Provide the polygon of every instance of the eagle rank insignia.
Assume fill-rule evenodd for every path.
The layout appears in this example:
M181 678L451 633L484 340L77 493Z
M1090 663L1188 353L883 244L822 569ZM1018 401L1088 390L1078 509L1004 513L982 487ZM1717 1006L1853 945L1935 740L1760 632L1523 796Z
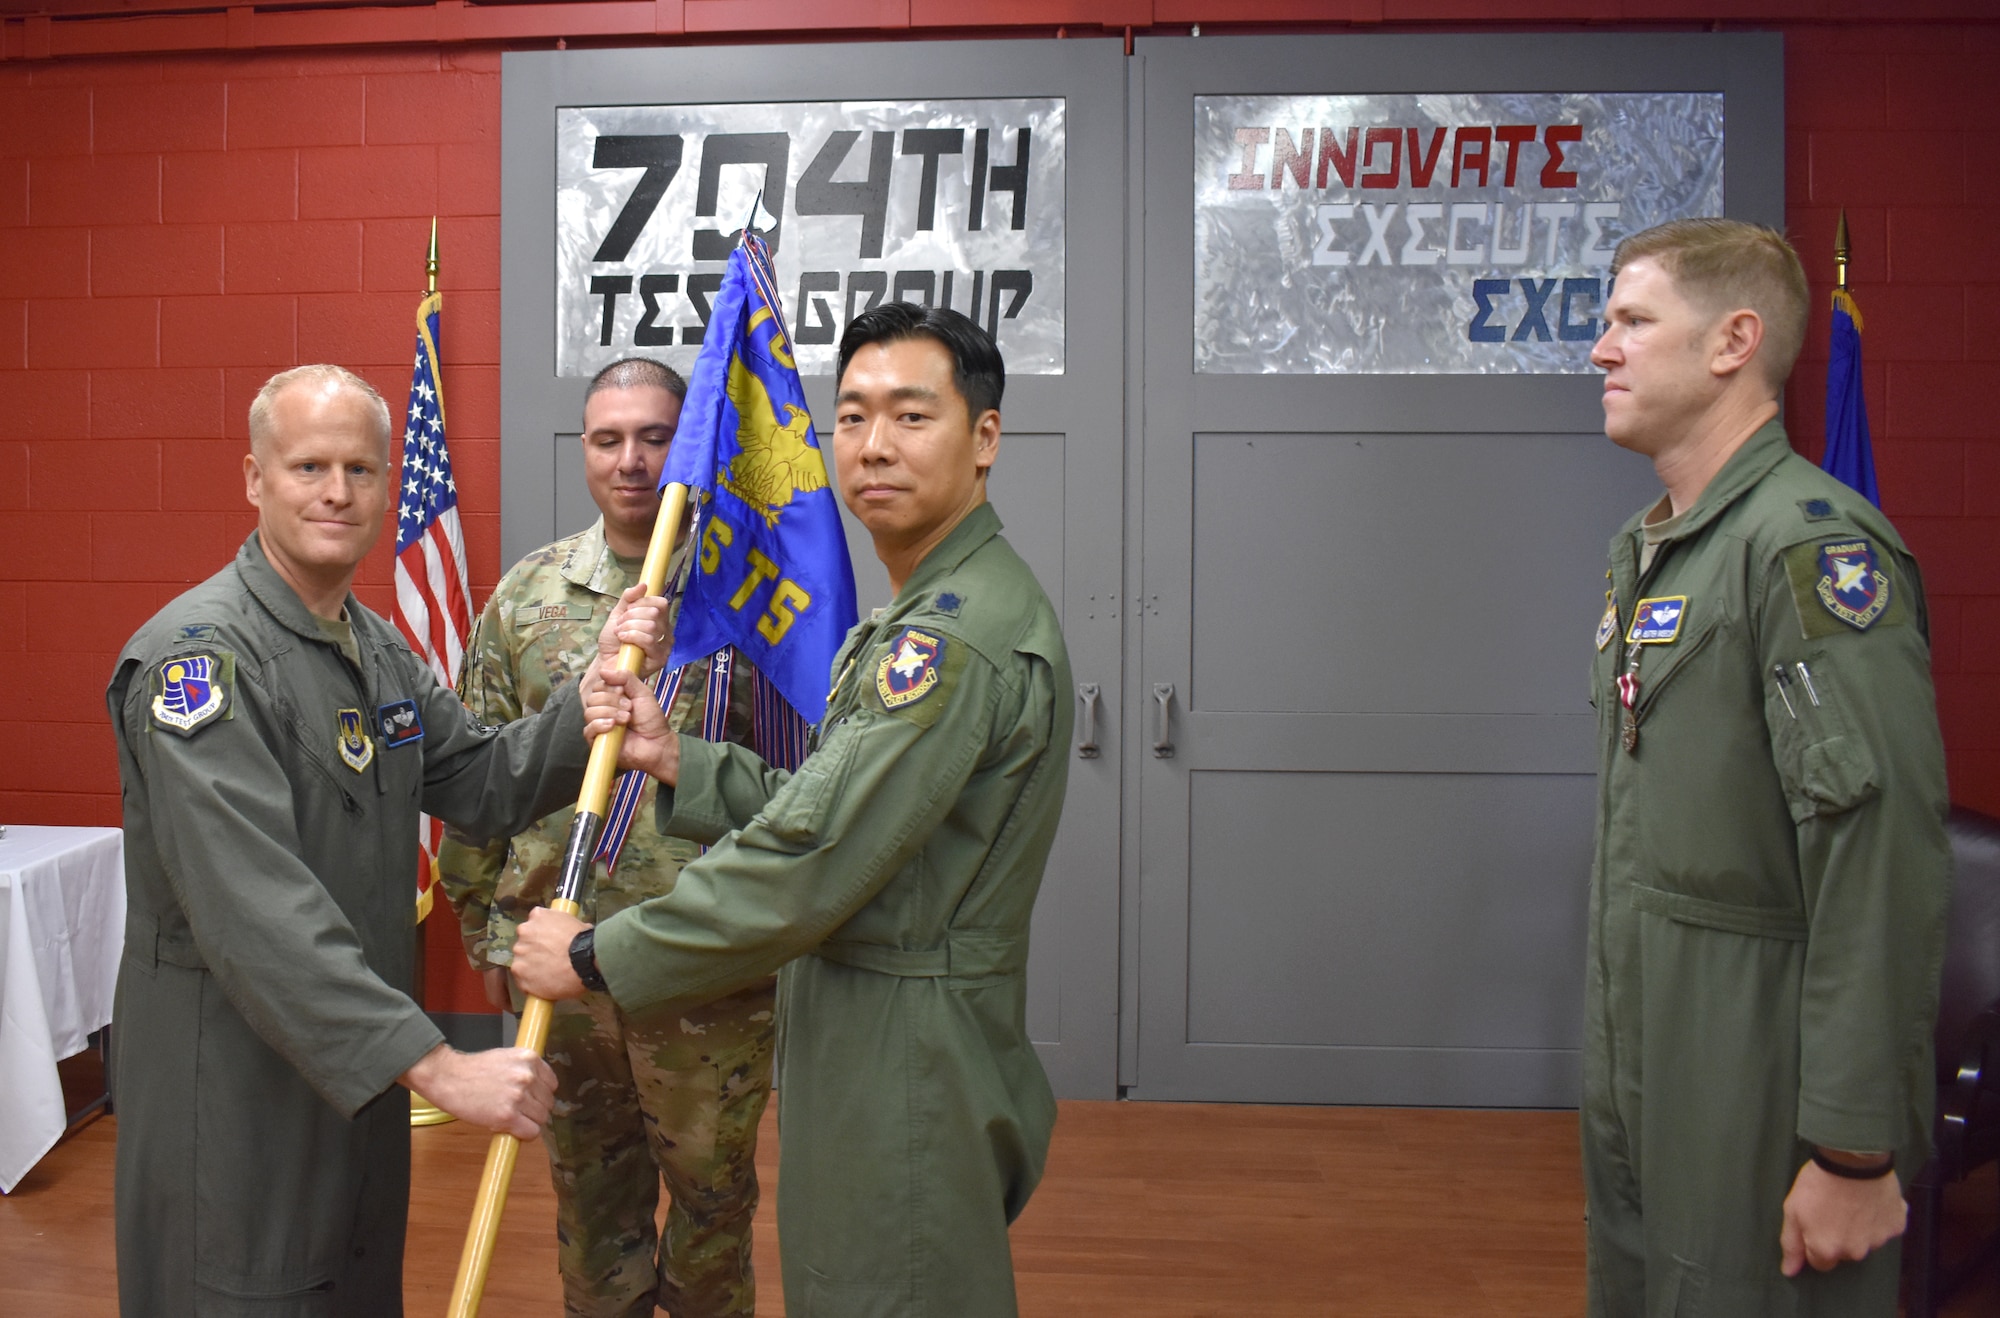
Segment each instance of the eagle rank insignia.
M374 745L368 734L362 713L359 709L344 708L337 711L337 745L341 760L356 773L362 773L371 762L374 754Z
M1890 605L1891 581L1879 570L1875 550L1866 539L1823 544L1819 548L1817 558L1820 574L1815 590L1825 608L1837 618L1858 630L1867 630Z
M196 653L176 656L162 662L157 669L158 686L151 705L151 713L156 724L186 735L223 712L227 701L228 684L218 657L212 654Z
M925 633L913 627L905 629L878 665L876 676L878 692L885 708L893 710L913 704L925 697L938 683L940 666L946 644L943 638Z

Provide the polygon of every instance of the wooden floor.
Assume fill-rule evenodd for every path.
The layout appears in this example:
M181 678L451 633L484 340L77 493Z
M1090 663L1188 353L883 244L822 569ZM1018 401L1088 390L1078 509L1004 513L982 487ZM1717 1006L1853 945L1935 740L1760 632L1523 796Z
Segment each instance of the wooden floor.
M1012 1235L1024 1315L1087 1318L1284 1318L1288 1316L1566 1318L1583 1313L1581 1202L1574 1113L1367 1109L1065 1102L1046 1179ZM0 1206L0 1314L56 1318L105 1318L116 1313L110 1197L116 1120L106 1117L59 1145ZM442 1313L487 1143L481 1132L456 1124L416 1131L406 1295L413 1316ZM521 1157L483 1314L559 1314L546 1164L531 1148ZM761 1314L782 1314L774 1220L776 1129L767 1115L759 1161L766 1192L756 1244ZM1951 1318L2000 1313L2000 1284L1991 1268L1953 1300ZM1970 1226L1994 1224L1994 1180L1988 1173L1960 1199Z

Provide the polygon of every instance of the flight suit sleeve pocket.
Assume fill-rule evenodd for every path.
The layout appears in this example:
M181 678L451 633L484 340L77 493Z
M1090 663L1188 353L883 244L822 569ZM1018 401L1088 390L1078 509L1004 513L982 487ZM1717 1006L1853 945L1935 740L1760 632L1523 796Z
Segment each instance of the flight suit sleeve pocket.
M780 844L804 852L820 845L832 807L849 772L860 733L852 715L844 715L839 720L815 752L806 759L767 806L760 819L766 831Z
M1854 734L1844 713L1843 696L1832 666L1821 653L1808 661L1774 668L1765 678L1765 713L1771 732L1774 759L1794 822L1842 813L1872 799L1879 791L1879 774L1874 756L1863 739Z

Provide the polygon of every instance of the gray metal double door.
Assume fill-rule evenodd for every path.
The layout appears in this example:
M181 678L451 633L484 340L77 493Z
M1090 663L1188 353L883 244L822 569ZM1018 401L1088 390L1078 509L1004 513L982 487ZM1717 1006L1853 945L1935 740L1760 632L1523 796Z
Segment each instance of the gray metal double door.
M1583 644L1601 608L1603 546L1611 530L1654 489L1650 468L1602 439L1594 377L1198 375L1193 368L1192 98L1201 93L1720 89L1729 94L1728 212L1775 222L1782 213L1781 88L1775 38L1318 38L1143 40L1129 59L1114 41L998 42L508 54L504 79L503 552L508 560L589 520L574 453L583 382L552 373L553 123L555 106L1063 96L1067 111L1065 373L1009 379L992 500L1062 616L1078 686L1078 737L1094 721L1096 754L1071 747L1070 797L1033 928L1028 1028L1061 1096L1405 1104L1565 1104L1575 1102L1592 787ZM887 601L887 583L863 533L848 525L863 609ZM830 416L832 379L806 377L815 416Z

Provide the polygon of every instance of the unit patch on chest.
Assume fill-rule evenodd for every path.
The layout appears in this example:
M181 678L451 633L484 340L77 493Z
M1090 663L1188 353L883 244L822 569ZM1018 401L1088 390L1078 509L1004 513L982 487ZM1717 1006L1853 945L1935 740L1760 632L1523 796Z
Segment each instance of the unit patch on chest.
M374 744L369 736L362 712L357 709L345 708L337 711L336 739L338 752L342 762L357 773L363 772L372 761L374 754Z
M1627 644L1668 644L1677 640L1684 621L1688 604L1688 596L1674 596L1639 600L1635 607L1633 621L1626 638Z
M212 721L231 717L230 698L233 682L233 656L225 652L194 652L175 656L156 664L152 674L153 696L150 709L153 725L186 737Z
M1595 638L1595 648L1601 653L1616 633L1618 620L1615 591L1607 591L1605 611L1598 625Z
M424 737L424 729L414 700L407 698L379 706L377 717L384 749L392 749L421 742Z
M876 683L878 693L886 709L895 710L914 704L928 696L938 683L946 645L944 638L911 627L904 630L877 666Z

